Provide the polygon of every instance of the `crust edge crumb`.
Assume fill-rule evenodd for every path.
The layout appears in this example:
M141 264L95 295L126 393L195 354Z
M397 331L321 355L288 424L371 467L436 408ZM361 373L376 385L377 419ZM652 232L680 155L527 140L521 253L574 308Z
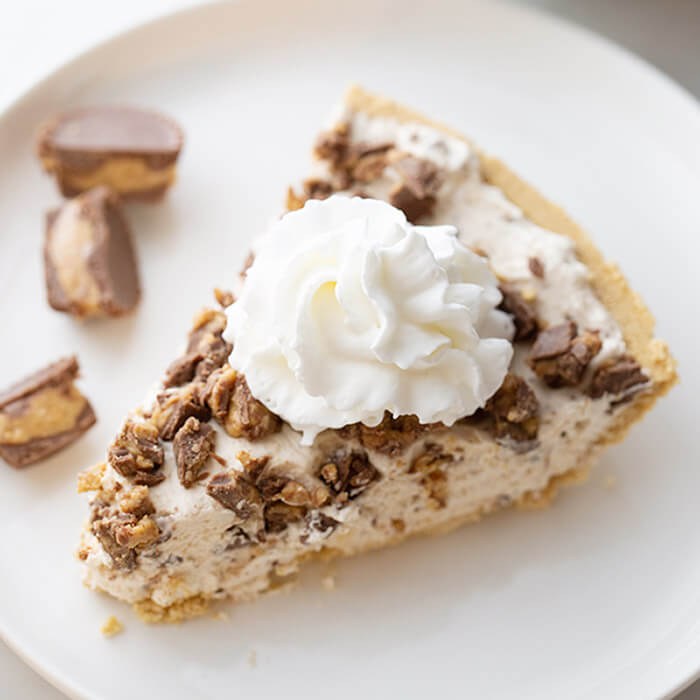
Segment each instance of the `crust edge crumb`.
M103 636L109 638L119 634L123 631L124 628L121 622L112 614L104 623L101 628L101 632Z

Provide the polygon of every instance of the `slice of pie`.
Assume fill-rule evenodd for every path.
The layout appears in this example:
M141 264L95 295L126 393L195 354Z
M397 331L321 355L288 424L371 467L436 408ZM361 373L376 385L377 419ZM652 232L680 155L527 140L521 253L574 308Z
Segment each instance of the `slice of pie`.
M663 341L653 338L653 318L614 265L606 261L576 225L495 159L483 155L457 133L381 97L352 88L333 124L317 138L313 175L288 193L288 213L255 241L234 302L220 294L221 309L204 311L196 318L184 352L166 371L158 392L127 419L108 451L107 461L80 475L79 491L92 491L90 514L78 552L87 585L132 603L146 620L177 619L200 612L211 599L247 600L291 582L302 563L320 555L349 555L399 542L412 534L443 532L510 505L546 506L561 483L583 479L606 445L621 440L630 428L676 380L674 361Z

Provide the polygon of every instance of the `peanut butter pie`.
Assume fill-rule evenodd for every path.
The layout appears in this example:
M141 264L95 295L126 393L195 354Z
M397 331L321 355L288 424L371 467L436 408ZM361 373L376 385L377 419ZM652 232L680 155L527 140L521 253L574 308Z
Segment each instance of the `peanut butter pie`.
M287 213L255 241L235 296L219 293L222 308L205 310L196 318L185 348L144 404L127 418L102 463L80 475L79 490L91 492L90 513L78 551L87 585L132 603L146 620L175 620L201 611L211 599L249 600L292 581L302 562L321 554L349 555L392 544L417 533L439 533L511 505L546 505L561 482L583 478L606 446L622 439L628 430L676 380L674 362L664 342L653 337L653 318L613 264L607 262L577 226L498 161L482 154L462 136L392 102L354 87L316 144L312 176L288 191Z

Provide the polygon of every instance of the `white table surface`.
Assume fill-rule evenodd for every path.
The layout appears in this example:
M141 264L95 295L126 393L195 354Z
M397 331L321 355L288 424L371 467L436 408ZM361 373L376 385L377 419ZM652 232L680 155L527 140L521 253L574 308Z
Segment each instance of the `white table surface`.
M87 0L23 0L23 3L0 3L0 110L8 104L44 75L79 52L132 25L157 16L166 11L195 3L184 0L121 0L117 3L106 3ZM589 28L632 50L667 73L696 97L700 97L700 0L569 0L511 0L543 9ZM50 686L0 642L0 696L10 699L23 698L34 700L64 700L64 696ZM700 700L700 681L679 696L679 700Z

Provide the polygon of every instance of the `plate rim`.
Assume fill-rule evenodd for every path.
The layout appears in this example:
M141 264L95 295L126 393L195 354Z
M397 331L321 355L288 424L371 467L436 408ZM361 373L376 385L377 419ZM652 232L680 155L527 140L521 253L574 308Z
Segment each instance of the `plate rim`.
M54 68L43 72L24 89L0 105L0 125L25 106L65 75L81 69L94 57L140 32L158 31L160 25L191 15L203 14L227 4L232 12L239 11L242 6L260 0L229 0L225 3L215 0L186 0L179 7L158 12L147 19L137 19L126 23L122 28L106 37L94 41L64 60ZM612 59L628 61L630 70L636 71L646 79L655 81L656 85L668 91L688 115L692 114L697 120L700 134L700 99L654 64L606 36L555 13L549 8L526 6L512 0L469 0L476 5L498 4L510 13L535 18L539 24L548 24L556 31L572 32L596 50L608 52ZM32 652L21 642L0 615L0 640L32 670L61 693L76 700L89 700L93 697L79 680L69 676L41 653ZM691 670L676 679L671 686L663 690L662 698L673 698L700 678L700 656ZM265 4L273 4L281 0L265 0ZM700 178L700 161L696 173Z

